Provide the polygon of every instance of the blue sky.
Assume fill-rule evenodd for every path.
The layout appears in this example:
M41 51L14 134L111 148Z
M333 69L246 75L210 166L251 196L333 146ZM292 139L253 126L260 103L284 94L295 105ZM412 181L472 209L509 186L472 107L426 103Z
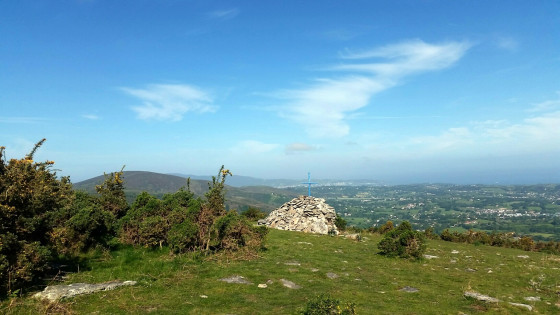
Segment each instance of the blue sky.
M43 136L48 140L35 156L39 160L55 160L59 175L69 175L74 182L119 169L202 175L215 174L222 163L235 174L265 178L306 179L308 170L314 178L375 179L390 183L442 182L459 183L560 183L560 1L214 1L148 0L120 1L82 0L34 1L0 1L0 141L10 159L24 156Z

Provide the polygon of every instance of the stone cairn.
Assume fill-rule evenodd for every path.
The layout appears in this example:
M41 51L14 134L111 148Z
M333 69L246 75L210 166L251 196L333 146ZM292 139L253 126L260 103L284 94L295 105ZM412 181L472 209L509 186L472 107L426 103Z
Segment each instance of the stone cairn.
M330 233L339 234L335 224L336 217L336 213L333 207L329 206L324 199L307 196L300 196L284 204L279 208L271 212L267 218L259 221L259 225L266 225L271 228L283 230L300 231L308 233L326 234Z

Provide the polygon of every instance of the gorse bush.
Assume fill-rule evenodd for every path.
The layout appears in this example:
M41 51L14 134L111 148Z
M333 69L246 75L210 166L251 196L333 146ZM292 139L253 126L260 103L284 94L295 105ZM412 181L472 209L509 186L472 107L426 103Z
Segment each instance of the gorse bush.
M68 255L76 254L98 246L107 247L108 242L114 237L117 226L114 213L105 210L99 202L97 197L89 195L88 193L80 191L75 191L71 206L63 209L53 214L53 229L49 234L51 243L59 254Z
M30 153L21 159L12 159L7 163L4 153L5 148L0 146L0 284L0 294L9 294L21 288L27 283L32 281L44 271L53 253L50 238L53 228L52 218L58 212L70 207L74 196L70 181L68 177L57 178L56 173L50 169L55 162L50 161L42 162L33 161L34 152L44 143L45 138L38 142Z
M392 257L397 256L403 258L413 258L420 259L426 250L425 239L423 234L417 231L413 230L411 224L407 221L403 221L399 226L386 233L383 239L379 242L378 247L380 254Z
M236 251L242 248L251 251L256 251L262 248L267 231L266 227L255 227L243 216L234 211L227 212L224 205L225 199L225 180L227 176L231 176L231 172L222 167L217 177L213 177L204 199L194 197L191 191L181 189L177 193L165 195L161 201L145 192L139 195L127 213L121 220L121 240L126 243L148 247L168 246L175 252L183 252L196 250L209 251Z

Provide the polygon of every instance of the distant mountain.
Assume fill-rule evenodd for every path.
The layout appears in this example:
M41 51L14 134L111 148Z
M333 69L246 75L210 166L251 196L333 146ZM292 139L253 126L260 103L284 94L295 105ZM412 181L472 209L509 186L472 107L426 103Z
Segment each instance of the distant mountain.
M252 186L234 187L230 185L230 181L236 176L227 177L226 184L227 183L226 205L231 209L245 210L248 206L253 206L265 211L270 211L276 208L295 197L297 197L298 193L288 190L264 186ZM177 191L182 187L187 187L187 181L185 177L173 175L142 171L125 171L123 174L125 185L125 192L129 203L133 202L140 193L144 191L156 196L160 197L168 193L173 193ZM75 190L82 190L94 194L95 192L95 186L101 184L104 180L104 176L102 175L73 184ZM210 179L198 179L191 175L190 190L197 195L202 196L209 190Z

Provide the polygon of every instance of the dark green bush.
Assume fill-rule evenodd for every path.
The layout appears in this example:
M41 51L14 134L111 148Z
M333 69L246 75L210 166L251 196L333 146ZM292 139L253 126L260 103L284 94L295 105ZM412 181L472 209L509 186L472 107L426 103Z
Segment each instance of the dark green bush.
M397 256L403 258L413 258L420 259L424 253L426 248L424 235L417 231L413 230L409 222L403 221L398 227L385 234L385 237L379 242L378 247L380 254L392 257Z
M52 244L59 254L70 255L79 253L98 246L107 247L109 240L115 236L116 223L115 214L104 210L97 198L81 191L76 191L71 206L56 213L52 217L54 226L49 235Z
M347 225L347 221L343 218L340 215L336 214L335 225L336 226L338 231L343 231L345 230Z
M267 214L259 209L251 206L249 206L248 209L242 212L241 215L251 221L258 221L258 220L266 218Z
M308 302L305 308L300 314L307 315L331 315L338 314L349 315L356 314L355 309L355 305L352 303L342 303L340 300L332 298L331 296L325 294L321 294L316 298Z

